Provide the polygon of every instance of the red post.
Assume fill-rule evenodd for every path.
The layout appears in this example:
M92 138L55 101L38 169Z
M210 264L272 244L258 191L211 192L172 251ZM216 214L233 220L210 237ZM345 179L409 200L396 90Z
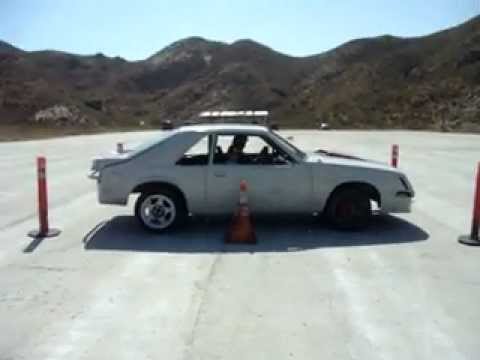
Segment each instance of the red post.
M480 164L479 162L477 169L476 179L476 183L473 212L472 222L471 235L472 239L479 241L479 237L480 215Z
M47 234L49 226L48 223L48 198L46 180L46 161L45 157L37 157L37 170L38 192L38 202L39 224L39 229L41 235Z
M394 144L393 146L392 144L391 157L391 166L396 168L398 166L399 148L398 144Z
M480 245L479 233L480 227L480 161L477 166L476 180L473 209L471 230L470 235L461 236L459 239L460 242L469 245Z
M33 230L29 232L29 236L37 238L42 237L50 237L58 235L61 232L57 229L50 229L48 221L48 195L47 191L46 168L46 158L40 155L37 159L37 175L38 197L38 206L39 226L39 230Z

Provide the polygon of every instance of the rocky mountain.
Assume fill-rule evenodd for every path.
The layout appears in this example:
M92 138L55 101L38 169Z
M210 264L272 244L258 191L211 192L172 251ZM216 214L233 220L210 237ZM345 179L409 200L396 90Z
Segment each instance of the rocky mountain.
M102 55L83 56L54 51L25 52L5 42L0 42L0 126L20 125L30 127L104 128L138 126L157 126L166 118L178 123L191 119L204 110L267 109L281 126L298 127L316 127L321 121L337 128L408 128L453 131L480 131L480 16L456 27L424 37L400 38L389 36L354 40L322 54L305 57L290 57L251 40L240 40L230 44L193 37L175 42L143 61L130 62L118 57L112 58Z
M6 54L5 53L9 54L20 53L21 51L21 50L6 42L0 40L0 53Z

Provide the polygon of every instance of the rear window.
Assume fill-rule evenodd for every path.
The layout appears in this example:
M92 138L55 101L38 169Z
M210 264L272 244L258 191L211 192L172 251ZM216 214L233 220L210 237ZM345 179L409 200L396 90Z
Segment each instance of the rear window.
M205 135L205 136L201 138L187 150L180 160L177 161L177 165L207 165L209 157L210 137L209 135Z
M156 136L152 139L148 141L142 143L132 149L132 154L137 154L143 152L143 151L148 149L153 146L162 142L168 138L170 138L174 133L175 132L171 132L167 133L163 133Z

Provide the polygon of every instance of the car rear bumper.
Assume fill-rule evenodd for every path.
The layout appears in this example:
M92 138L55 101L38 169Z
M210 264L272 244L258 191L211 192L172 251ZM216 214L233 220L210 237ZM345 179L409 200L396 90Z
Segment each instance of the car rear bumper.
M101 181L97 181L97 196L99 204L114 205L126 205L128 202L128 194L126 195L120 189L107 186L103 183Z

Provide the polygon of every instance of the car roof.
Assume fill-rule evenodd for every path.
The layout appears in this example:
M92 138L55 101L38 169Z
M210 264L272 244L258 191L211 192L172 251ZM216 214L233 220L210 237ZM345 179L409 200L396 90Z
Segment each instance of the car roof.
M267 127L259 125L245 124L200 124L198 125L190 125L182 126L177 129L178 132L209 132L222 131L243 132L247 131L258 132L268 132L269 130Z

